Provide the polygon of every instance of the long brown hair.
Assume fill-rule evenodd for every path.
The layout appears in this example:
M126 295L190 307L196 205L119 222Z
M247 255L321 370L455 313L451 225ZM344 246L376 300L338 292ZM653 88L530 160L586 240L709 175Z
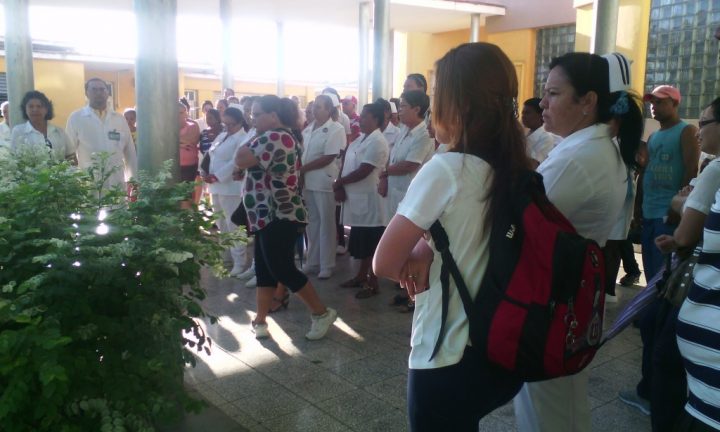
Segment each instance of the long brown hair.
M517 118L517 105L518 83L515 69L512 63L498 46L487 43L467 43L452 49L436 63L436 79L434 100L432 110L432 122L436 129L442 129L449 140L450 150L478 156L491 165L494 171L490 188L486 197L490 202L485 222L491 222L496 210L496 199L508 192L523 170L529 170L531 165L526 153L525 137Z

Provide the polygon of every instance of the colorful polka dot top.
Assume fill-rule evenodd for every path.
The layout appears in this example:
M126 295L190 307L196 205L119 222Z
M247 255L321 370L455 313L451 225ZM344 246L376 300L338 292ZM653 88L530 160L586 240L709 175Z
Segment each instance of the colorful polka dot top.
M298 144L290 132L284 129L274 129L266 132L253 140L249 147L260 164L247 169L245 184L244 204L247 211L249 230L253 232L259 231L275 220L289 220L303 224L307 224L307 212L302 201L298 187L298 174L300 166L300 161Z

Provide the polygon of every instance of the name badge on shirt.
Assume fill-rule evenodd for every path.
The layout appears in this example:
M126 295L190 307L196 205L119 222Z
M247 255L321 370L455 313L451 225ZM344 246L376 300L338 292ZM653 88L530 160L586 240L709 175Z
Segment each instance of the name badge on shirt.
M120 141L121 135L120 133L115 130L108 132L108 139L114 141Z

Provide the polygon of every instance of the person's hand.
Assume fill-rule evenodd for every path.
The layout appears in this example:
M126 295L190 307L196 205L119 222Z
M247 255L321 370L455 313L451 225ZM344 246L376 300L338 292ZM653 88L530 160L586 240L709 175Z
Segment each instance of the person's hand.
M386 197L387 196L388 188L388 183L386 175L385 177L380 178L377 189L378 194L382 196L382 197Z
M677 249L677 245L673 236L664 234L659 236L655 240L655 244L658 248L658 249L664 253L669 253L674 251Z
M410 298L414 299L416 295L423 292L429 288L429 273L433 258L433 253L426 241L421 239L415 247L400 271L398 282L402 288L406 289Z
M213 174L210 174L203 178L206 183L212 184L219 181L217 177Z
M693 186L687 185L680 190L677 195L678 195L682 197L687 197L691 192L694 188Z

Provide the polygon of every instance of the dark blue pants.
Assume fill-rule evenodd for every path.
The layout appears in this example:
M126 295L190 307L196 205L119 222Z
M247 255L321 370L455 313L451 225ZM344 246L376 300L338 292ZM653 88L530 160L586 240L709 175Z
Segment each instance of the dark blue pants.
M471 347L466 347L463 358L458 364L436 369L410 369L408 381L408 412L411 431L416 432L452 431L457 432L469 431L476 432L481 418L510 401L519 391L523 383L510 376L505 372L481 360L476 350Z
M651 423L653 432L672 431L682 417L687 399L687 379L682 359L677 345L676 334L676 324L680 308L674 307L664 300L658 299L649 307L641 321L641 334L643 345L642 368L642 378L637 387L638 395L650 401L651 411Z

